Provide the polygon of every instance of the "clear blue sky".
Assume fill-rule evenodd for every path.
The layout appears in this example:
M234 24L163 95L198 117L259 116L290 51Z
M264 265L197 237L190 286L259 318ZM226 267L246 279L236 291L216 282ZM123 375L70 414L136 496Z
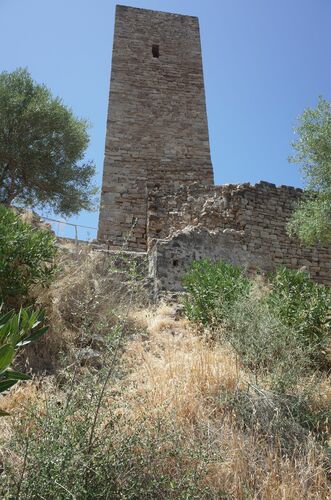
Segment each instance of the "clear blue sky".
M207 106L212 157L216 183L227 183L265 180L279 184L302 186L298 168L287 163L296 117L307 107L316 105L318 94L331 99L331 1L327 0L149 0L128 1L118 2L131 6L198 16L200 21ZM27 67L36 81L44 83L80 116L91 121L91 141L87 156L95 160L98 172L96 183L101 184L115 7L117 2L110 0L0 0L0 70L12 71L19 66ZM81 214L71 220L96 227L98 216L98 212Z

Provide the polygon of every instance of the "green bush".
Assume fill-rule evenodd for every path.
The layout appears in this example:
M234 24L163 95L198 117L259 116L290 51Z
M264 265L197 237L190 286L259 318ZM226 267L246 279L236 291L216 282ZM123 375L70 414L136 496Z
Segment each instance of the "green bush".
M190 270L185 276L183 280L184 288L188 295L184 302L185 312L189 319L210 326L217 324L224 319L230 306L240 298L248 294L250 287L250 282L241 269L237 267L222 261L214 263L208 260L201 260L193 263Z
M24 346L29 344L37 340L47 331L47 327L42 327L41 324L44 319L44 313L38 310L34 311L30 308L26 309L21 309L18 314L11 312L0 316L0 393L4 392L14 385L20 380L25 380L30 378L29 376L20 372L13 370L11 366L18 350ZM0 416L7 415L0 408Z
M299 378L306 372L309 362L306 349L298 342L296 332L280 321L279 317L275 316L266 303L258 296L252 294L242 300L237 300L229 310L225 324L220 334L233 348L246 368L252 371L256 384L261 377L267 378L273 389L284 390L296 384Z
M186 290L185 311L188 318L214 328L214 338L229 344L237 355L239 364L251 373L244 388L239 388L233 393L220 395L226 407L234 413L238 425L255 432L272 445L278 443L284 452L291 455L298 449L308 443L310 434L323 443L327 440L330 411L314 409L314 388L319 376L315 369L326 366L326 347L330 339L330 290L326 287L312 282L306 273L282 268L269 276L268 283L261 283L253 278L248 280L238 268L221 262L214 264L207 261L194 262L184 281Z
M257 373L268 372L274 374L279 383L286 385L295 381L302 371L310 368L314 369L328 367L327 351L331 340L331 293L328 287L313 282L305 272L282 267L268 276L269 286L257 295L251 292L255 290L254 279L245 277L242 270L228 263L220 262L214 264L207 260L195 261L184 279L184 285L187 295L184 305L186 314L190 320L199 322L206 326L215 327L223 323L222 332L240 357L243 363ZM286 374L287 381L282 377Z
M279 318L282 323L290 328L295 332L298 343L302 343L306 351L310 353L311 360L320 366L327 364L326 351L331 339L331 323L330 319L331 307L331 296L330 289L327 287L312 281L307 273L297 270L293 270L282 267L269 277L272 288L271 292L267 295L267 303L273 314Z
M5 490L10 494L9 498L33 499L48 498L60 499L73 498L124 499L183 498L211 498L203 485L199 484L201 479L206 475L206 470L202 466L201 447L190 448L191 460L187 464L187 442L178 430L166 428L167 423L161 415L157 426L143 426L143 419L131 423L130 430L121 421L129 416L115 416L116 407L101 408L102 418L97 426L93 446L88 446L94 416L96 400L100 389L94 376L88 375L76 385L70 393L66 393L68 404L59 402L58 398L50 396L47 405L47 412L40 413L32 406L28 418L30 426L18 419L9 445L11 452L22 458L26 455L25 475L19 476L16 463L10 462L10 454L5 456L0 495L2 499Z
M54 272L53 259L56 251L55 246L55 239L50 231L40 229L22 221L18 215L12 210L0 205L0 303L4 301L5 307L9 307L13 304L22 303L26 297L31 286L35 284L39 284L44 285L48 283Z

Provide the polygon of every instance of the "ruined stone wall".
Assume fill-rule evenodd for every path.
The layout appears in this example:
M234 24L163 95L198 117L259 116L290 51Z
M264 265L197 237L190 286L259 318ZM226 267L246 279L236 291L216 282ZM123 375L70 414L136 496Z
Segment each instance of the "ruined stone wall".
M243 208L241 205L241 192L251 184L233 185L227 185L211 186L195 183L189 186L182 186L176 189L172 188L165 190L154 189L149 193L147 230L148 234L148 247L152 248L156 240L168 237L174 232L187 226L192 226L203 225L208 228L213 229L220 227L229 227L237 229L242 229Z
M117 6L116 10L109 103L98 239L109 242L113 246L123 245L127 241L127 247L136 250L146 250L147 194L150 188L172 186L197 182L208 184L214 183L210 155L198 18L121 6Z
M252 270L270 271L280 264L295 268L306 267L317 281L331 284L331 259L330 248L322 247L306 248L287 236L285 227L293 209L302 194L301 190L285 186L277 187L268 183L214 186L209 144L198 18L121 6L117 6L116 12L104 166L99 222L98 239L113 248L125 246L128 250L142 251L149 250L151 276L155 276L158 289L180 290L180 278L194 259L206 257L216 260L221 258Z
M311 277L317 281L331 285L331 247L305 247L295 239L290 239L286 233L286 224L303 191L285 186L277 187L271 183L262 182L253 186L249 184L214 186L198 186L184 187L176 191L164 193L156 191L150 194L148 228L149 232L150 264L150 273L156 277L158 289L180 290L181 286L181 277L192 261L201 258L222 259L244 267L249 271L261 270L267 272L280 265L298 269L304 267L310 272Z

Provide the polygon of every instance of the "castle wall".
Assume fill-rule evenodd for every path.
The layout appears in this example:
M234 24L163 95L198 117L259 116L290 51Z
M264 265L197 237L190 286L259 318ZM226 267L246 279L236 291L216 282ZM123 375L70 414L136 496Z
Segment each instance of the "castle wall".
M149 252L150 274L154 278L158 290L180 290L181 277L193 260L207 257L213 260L224 259L244 267L250 272L259 269L266 272L281 264L294 268L306 267L314 280L331 284L331 247L305 247L286 234L286 224L303 191L298 189L262 182L254 186L247 184L214 186L209 144L198 18L121 6L116 9L112 64L98 239L107 242L109 246Z
M182 276L193 260L204 258L215 260L223 259L246 268L249 273L258 270L268 272L281 265L296 269L306 268L314 280L331 286L331 247L305 247L296 239L289 238L286 232L286 223L302 194L302 190L285 186L277 187L271 183L261 182L253 186L249 184L214 186L196 186L184 187L176 191L160 192L156 191L150 194L148 223L150 256L150 273L155 277L158 290L180 290Z
M116 11L104 166L99 223L98 239L114 246L120 246L126 243L129 249L146 251L147 192L156 185L161 188L196 182L213 184L213 175L210 155L198 18L121 6L117 6Z

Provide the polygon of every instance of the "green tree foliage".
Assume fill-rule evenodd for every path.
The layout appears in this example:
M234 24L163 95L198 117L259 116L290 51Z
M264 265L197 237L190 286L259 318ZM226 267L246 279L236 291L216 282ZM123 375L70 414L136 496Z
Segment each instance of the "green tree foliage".
M25 309L21 309L18 314L11 312L0 316L0 393L5 392L20 380L26 380L30 378L29 376L20 372L13 370L11 366L18 350L24 346L29 344L37 340L47 331L47 327L42 327L41 324L44 319L44 314L39 310L34 311L30 308ZM0 409L0 416L4 416L8 414Z
M90 185L95 169L93 162L83 162L84 154L89 143L88 124L85 120L76 118L70 109L64 105L59 98L54 98L46 86L35 83L26 69L18 69L12 73L4 72L0 73L0 202L9 205L13 203L39 208L46 207L51 208L54 212L68 216L84 209L90 209L96 189Z
M56 252L55 239L50 231L37 228L28 223L22 222L19 216L13 210L0 205L0 305L3 301L6 307L20 303L27 295L32 284L39 284L44 285L48 283L54 272L53 258Z
M306 195L299 204L288 226L289 234L298 236L301 241L309 245L319 242L325 244L331 242L331 103L320 97L316 108L307 108L300 117L298 126L295 130L299 139L292 144L296 154L290 158L290 162L300 164L306 183Z

